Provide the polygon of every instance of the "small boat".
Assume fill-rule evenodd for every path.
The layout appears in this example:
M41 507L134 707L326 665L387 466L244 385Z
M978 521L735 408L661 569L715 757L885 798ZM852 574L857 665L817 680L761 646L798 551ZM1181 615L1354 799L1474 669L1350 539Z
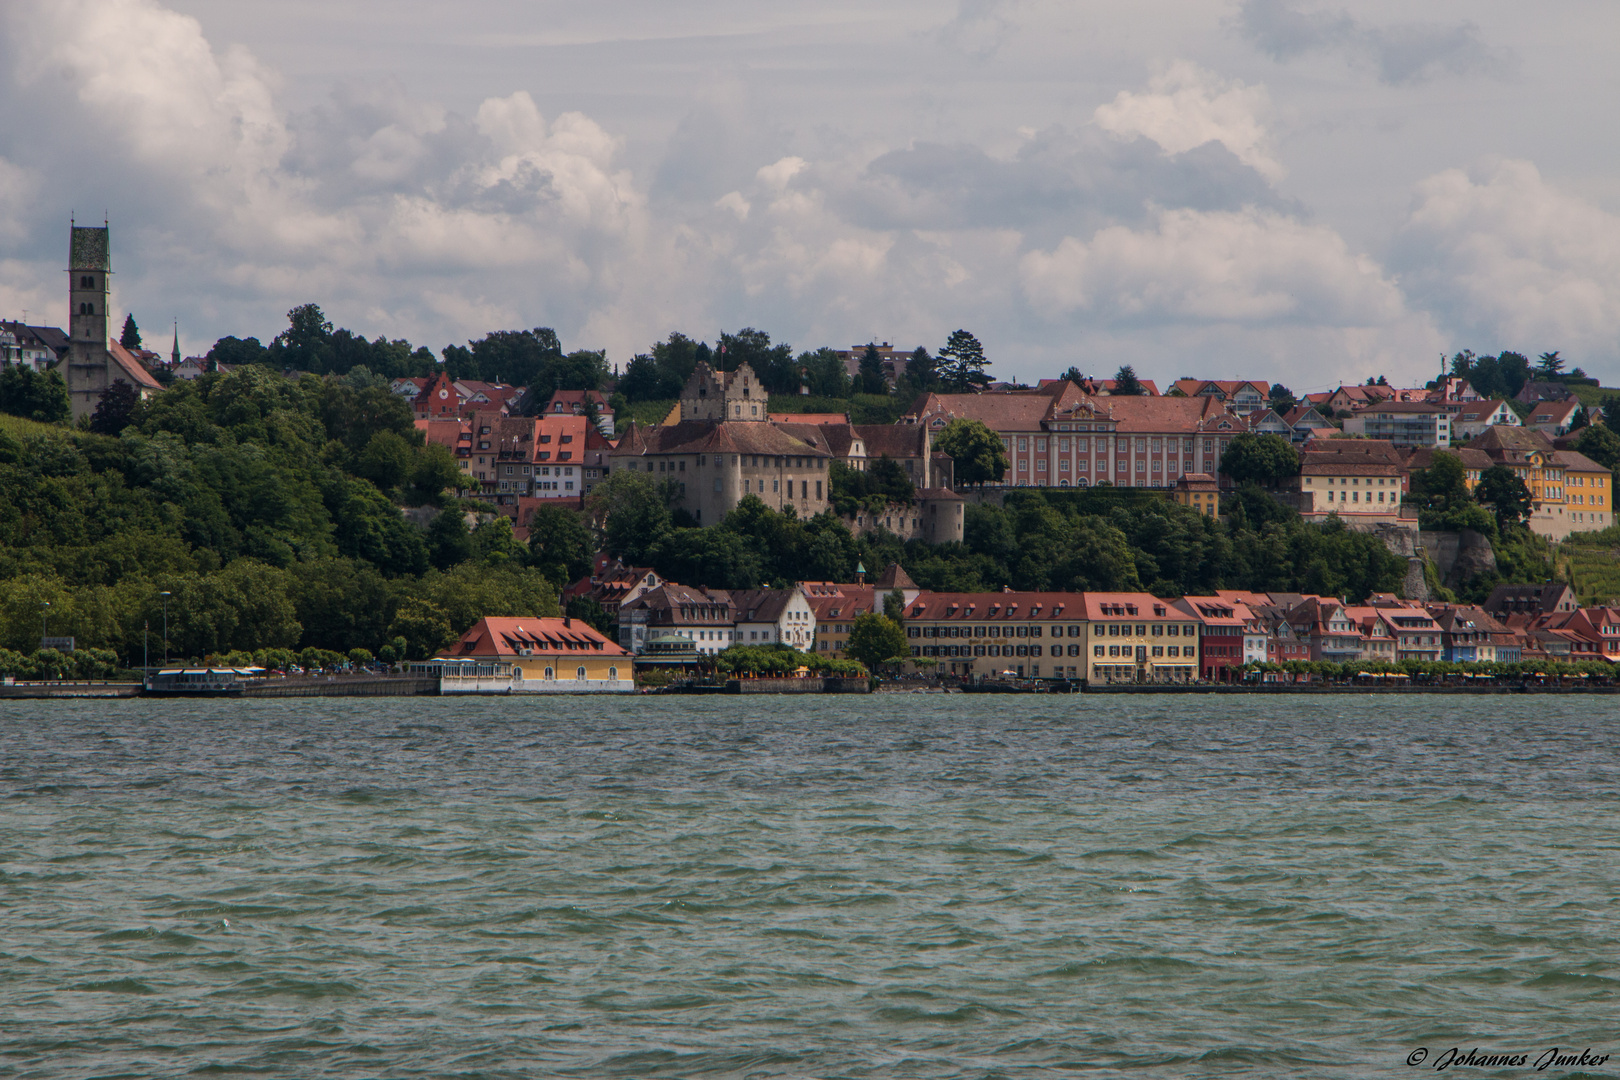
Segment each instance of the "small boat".
M250 669L228 668L176 668L148 673L143 683L142 696L184 697L218 697L239 695L244 691L244 685L237 676L250 673Z

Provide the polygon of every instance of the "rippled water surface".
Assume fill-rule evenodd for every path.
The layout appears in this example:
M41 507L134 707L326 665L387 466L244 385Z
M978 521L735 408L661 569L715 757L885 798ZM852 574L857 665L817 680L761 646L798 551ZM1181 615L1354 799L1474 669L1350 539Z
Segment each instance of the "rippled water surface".
M0 703L0 1076L667 1077L1418 1076L1404 1061L1417 1046L1538 1053L1549 1047L1620 1051L1620 757L1610 699L1468 697L1235 699L880 695L869 698ZM1535 1075L1459 1067L1448 1075Z

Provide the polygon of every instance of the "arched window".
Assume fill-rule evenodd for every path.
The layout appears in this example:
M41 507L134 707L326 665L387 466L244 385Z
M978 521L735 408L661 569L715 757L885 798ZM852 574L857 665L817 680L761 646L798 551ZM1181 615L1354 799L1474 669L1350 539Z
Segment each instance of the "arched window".
M577 667L576 676L577 680L584 681L587 677L586 668L583 666Z
M618 670L616 666L610 666L608 673L608 680L617 681L618 677Z
M544 679L548 681L554 680L554 670L551 666L544 669Z

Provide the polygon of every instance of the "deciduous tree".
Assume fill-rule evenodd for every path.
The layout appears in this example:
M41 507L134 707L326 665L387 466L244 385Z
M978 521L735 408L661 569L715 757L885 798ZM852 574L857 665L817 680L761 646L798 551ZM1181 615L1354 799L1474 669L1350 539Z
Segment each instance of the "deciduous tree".
M1006 449L1000 437L980 420L959 417L949 422L934 440L935 447L952 458L954 479L959 483L982 485L987 482L999 481L1010 465Z

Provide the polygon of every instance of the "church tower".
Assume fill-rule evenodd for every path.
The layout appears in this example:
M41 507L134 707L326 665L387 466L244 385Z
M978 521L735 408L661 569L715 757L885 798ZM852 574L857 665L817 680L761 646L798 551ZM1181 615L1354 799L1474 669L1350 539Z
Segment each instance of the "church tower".
M75 417L93 411L102 393L108 387L108 300L111 274L109 228L80 227L75 224L71 226L69 263L70 283L69 351L63 374L69 389Z
M137 358L109 335L110 248L108 227L79 227L73 223L70 233L69 271L70 281L69 345L66 357L51 368L63 376L69 392L74 420L93 414L105 393L114 382L123 381L133 387L139 397L147 398L163 389Z

